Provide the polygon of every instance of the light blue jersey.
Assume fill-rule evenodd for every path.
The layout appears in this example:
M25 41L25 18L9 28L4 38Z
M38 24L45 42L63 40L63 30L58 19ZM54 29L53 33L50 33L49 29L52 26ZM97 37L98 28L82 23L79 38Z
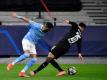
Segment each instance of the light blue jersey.
M26 39L30 41L31 42L36 44L38 40L42 38L45 34L42 30L43 25L39 23L37 23L33 21L29 21L29 26L30 28L26 35L25 34L24 39Z

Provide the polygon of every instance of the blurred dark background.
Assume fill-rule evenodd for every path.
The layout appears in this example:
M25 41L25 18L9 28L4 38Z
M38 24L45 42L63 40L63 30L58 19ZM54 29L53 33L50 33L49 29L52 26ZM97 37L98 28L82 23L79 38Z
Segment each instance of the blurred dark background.
M41 0L0 0L0 11L46 11L41 3ZM49 10L52 11L80 11L82 7L81 4L80 0L43 0L46 5L48 5Z

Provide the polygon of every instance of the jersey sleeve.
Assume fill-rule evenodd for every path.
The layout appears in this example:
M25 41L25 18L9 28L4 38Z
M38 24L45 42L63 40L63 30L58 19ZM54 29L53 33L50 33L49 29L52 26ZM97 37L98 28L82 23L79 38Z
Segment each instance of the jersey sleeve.
M78 53L81 53L82 42L82 38L77 41L77 45Z
M34 21L30 20L29 19L29 24L36 23Z
M31 20L29 22L29 26L32 27L40 28L44 26L40 23L35 22Z
M74 23L76 22L71 22L70 20L69 24L73 27L75 28L78 27L78 24Z

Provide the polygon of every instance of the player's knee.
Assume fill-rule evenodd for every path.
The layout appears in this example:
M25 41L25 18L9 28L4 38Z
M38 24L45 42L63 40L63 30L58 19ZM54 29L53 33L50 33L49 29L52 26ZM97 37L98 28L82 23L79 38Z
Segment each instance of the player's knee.
M37 58L37 55L35 54L30 54L30 57L33 58Z
M49 51L48 57L55 58L55 56L50 52Z
M47 57L46 62L48 62L48 63L52 60L54 59L51 57Z

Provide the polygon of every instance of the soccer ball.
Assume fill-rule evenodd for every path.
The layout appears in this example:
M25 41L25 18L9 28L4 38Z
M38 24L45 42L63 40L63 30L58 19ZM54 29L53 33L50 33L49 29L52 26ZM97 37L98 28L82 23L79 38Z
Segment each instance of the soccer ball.
M75 67L73 66L71 67L69 67L68 70L68 75L73 75L77 73L77 71Z

